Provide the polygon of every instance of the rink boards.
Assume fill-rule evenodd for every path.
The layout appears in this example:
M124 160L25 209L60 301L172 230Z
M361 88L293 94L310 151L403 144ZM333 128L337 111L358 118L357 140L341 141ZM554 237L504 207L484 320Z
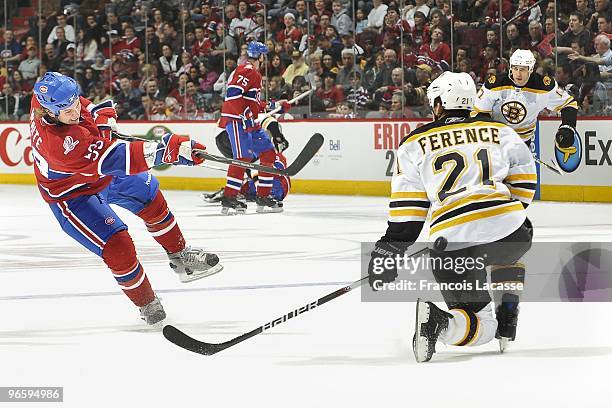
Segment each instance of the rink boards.
M311 135L317 132L325 136L325 143L311 162L292 181L292 191L296 193L365 195L384 196L389 194L395 151L401 139L427 120L345 120L341 121L320 120L284 121L281 129L291 144L286 156L290 163ZM577 129L581 137L583 153L579 166L575 171L561 176L540 167L538 193L541 200L612 202L612 118L591 118L583 120L579 119ZM0 128L0 183L13 183L24 184L33 183L31 149L29 145L29 125L25 123L1 123ZM218 131L214 122L186 122L164 122L158 125L147 122L123 122L120 126L121 132L148 138L156 137L167 131L194 137L206 145L211 153L220 154L215 144L214 138ZM225 173L217 169L178 167L170 167L153 171L167 189L214 190L223 185ZM558 118L539 120L538 128L537 148L543 161L550 163L554 158L554 136L560 123ZM223 164L207 163L225 169Z

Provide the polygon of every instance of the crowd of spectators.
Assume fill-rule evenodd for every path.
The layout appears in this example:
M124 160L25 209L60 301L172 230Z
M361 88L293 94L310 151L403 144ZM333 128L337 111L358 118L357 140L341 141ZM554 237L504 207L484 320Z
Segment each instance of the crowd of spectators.
M120 120L182 120L215 119L219 116L228 77L236 66L246 62L246 44L253 39L267 44L270 52L263 67L264 85L261 98L289 99L313 87L316 91L291 112L293 116L306 115L341 118L364 117L421 117L429 115L425 89L434 78L445 70L469 73L479 86L491 76L506 72L510 55L516 48L532 49L537 61L536 72L554 76L559 84L577 96L582 114L608 114L612 104L612 53L610 49L612 7L609 0L543 1L536 5L534 0L229 0L163 0L83 0L77 5L58 0L47 0L41 14L30 18L26 29L10 24L0 29L0 119L27 119L33 83L49 69L77 78L84 96L96 102L111 98L116 102ZM28 0L17 0L19 6L27 6Z

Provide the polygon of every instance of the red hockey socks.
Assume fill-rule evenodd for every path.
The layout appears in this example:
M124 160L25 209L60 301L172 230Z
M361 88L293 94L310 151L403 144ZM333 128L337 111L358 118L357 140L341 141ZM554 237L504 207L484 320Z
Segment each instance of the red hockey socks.
M263 171L258 173L257 196L261 197L265 197L270 195L273 184L274 177L273 174L264 172ZM271 149L261 153L259 157L262 165L272 167L274 162L276 158L276 154L274 150Z
M173 253L181 251L185 248L185 240L179 227L173 215L170 211L163 195L159 190L154 199L141 211L137 215L144 220L148 230L156 241L168 252Z
M103 260L111 270L114 277L123 291L137 307L141 307L149 303L154 300L155 296L148 279L142 267L137 258L134 245L130 236L126 229L112 235L105 245L102 255Z
M224 195L228 197L236 197L240 191L243 183L245 169L234 165L229 165L227 173L227 180L226 185L224 191ZM240 160L245 161L249 161L241 158Z

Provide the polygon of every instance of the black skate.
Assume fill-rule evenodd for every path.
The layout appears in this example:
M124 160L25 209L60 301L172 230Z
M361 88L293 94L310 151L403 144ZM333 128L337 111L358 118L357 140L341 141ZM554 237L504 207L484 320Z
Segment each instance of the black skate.
M503 353L508 346L509 342L515 340L518 319L519 307L519 297L513 294L505 293L502 298L502 303L496 308L496 318L498 322L498 325L495 337L499 340L500 352Z
M278 213L283 212L283 205L282 201L277 201L273 198L269 196L263 197L258 196L254 199L257 205L256 213Z
M202 193L201 196L204 201L210 203L217 203L221 201L224 195L224 188L222 188L212 193Z
M228 215L245 214L247 209L246 203L240 201L235 197L227 197L225 196L221 198L222 209L221 213L224 215Z
M417 362L426 362L430 360L435 352L435 345L441 332L447 329L449 324L449 319L453 318L452 315L440 309L430 301L424 302L421 299L417 299L415 333L413 339L413 350Z

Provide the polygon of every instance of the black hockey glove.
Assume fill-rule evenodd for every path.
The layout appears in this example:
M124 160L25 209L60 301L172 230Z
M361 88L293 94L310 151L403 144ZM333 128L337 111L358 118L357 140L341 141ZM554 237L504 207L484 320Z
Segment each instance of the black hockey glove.
M281 153L289 147L289 143L288 142L282 133L278 133L278 134L273 136L273 141L275 148L278 153Z
M368 268L369 283L373 290L377 290L380 289L380 284L393 282L398 277L397 266L397 257L405 253L406 247L400 243L392 242L387 242L379 240L376 244L374 249L371 254L371 257Z
M556 134L556 144L561 148L566 148L571 147L574 143L575 133L575 129L569 125L561 125L558 130Z

